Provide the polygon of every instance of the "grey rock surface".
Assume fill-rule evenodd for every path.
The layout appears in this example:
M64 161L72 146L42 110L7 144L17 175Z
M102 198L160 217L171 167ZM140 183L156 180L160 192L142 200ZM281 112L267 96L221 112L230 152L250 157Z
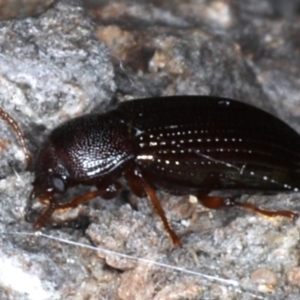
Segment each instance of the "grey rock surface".
M158 1L84 1L85 13L77 1L61 1L37 18L0 22L0 105L18 120L24 130L30 149L34 153L47 133L60 122L81 114L104 108L110 99L118 98L122 101L133 98L180 94L209 94L235 98L268 110L283 119L300 133L300 34L299 1L288 1L286 7L277 1L207 1ZM65 213L61 218L70 219L86 215L91 222L86 231L64 228L43 230L44 235L34 234L30 225L24 221L24 209L31 189L32 173L25 170L25 161L20 146L6 124L1 124L0 131L1 176L0 185L0 299L7 299L192 299L299 299L300 285L299 248L299 223L284 218L270 219L235 209L220 211L207 211L191 197L175 197L162 192L157 194L173 227L182 239L183 248L174 248L147 199L137 201L138 210L134 210L123 199L134 197L125 193L111 201L99 200ZM267 209L287 209L300 211L299 194L259 196L241 195L241 200L258 204Z
M60 2L38 18L29 18L21 20L0 22L0 105L17 120L24 131L30 150L34 153L49 131L63 121L104 106L114 93L115 88L113 67L109 58L107 48L94 37L95 28L90 19L86 17L83 8L76 2ZM69 293L68 289L76 291L72 286L79 285L87 274L81 268L80 258L69 265L60 266L67 258L72 260L72 255L65 253L60 259L51 254L58 249L45 240L40 244L36 238L16 235L22 232L33 232L31 226L24 221L24 209L31 189L32 173L24 172L26 161L15 135L6 124L2 122L1 131L1 157L0 168L1 180L0 223L1 239L0 243L1 259L0 299L67 299L62 296ZM7 235L8 231L14 234Z

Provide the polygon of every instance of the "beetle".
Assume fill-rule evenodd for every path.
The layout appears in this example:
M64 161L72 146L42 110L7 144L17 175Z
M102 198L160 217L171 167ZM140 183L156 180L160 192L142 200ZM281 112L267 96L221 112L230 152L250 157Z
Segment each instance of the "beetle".
M48 136L40 148L33 162L33 169L35 177L29 203L37 199L45 206L34 225L35 230L43 227L55 210L72 208L98 196L107 199L114 198L122 189L119 179L123 176L127 181L131 191L138 197L148 196L174 244L180 246L180 240L169 224L159 200L154 190L161 189L175 195L194 194L205 207L216 208L237 206L270 216L284 216L294 219L298 217L297 213L289 211L268 211L247 203L238 202L232 197L209 196L210 191L234 191L242 194L292 192L300 191L300 137L297 132L282 121L269 113L250 105L232 99L210 96L172 96L134 100L121 103L103 113L89 114L69 120L55 128ZM65 203L59 202L59 195L65 193L68 189L78 185L96 186L96 190Z

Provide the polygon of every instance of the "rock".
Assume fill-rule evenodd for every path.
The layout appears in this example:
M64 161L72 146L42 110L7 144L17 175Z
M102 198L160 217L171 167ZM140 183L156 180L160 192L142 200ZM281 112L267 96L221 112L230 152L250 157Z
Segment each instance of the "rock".
M296 1L287 8L269 0L185 1L177 0L129 1L84 1L85 13L76 1L60 1L37 18L0 22L0 104L19 121L33 153L50 130L64 120L105 107L111 98L123 101L134 98L179 94L211 94L239 99L263 108L279 116L300 132L299 92L300 88L299 15ZM61 229L44 229L45 235L34 235L30 224L23 221L24 209L31 189L32 173L24 170L24 157L13 135L4 123L0 128L1 171L0 192L0 268L6 272L0 278L0 299L170 299L264 299L269 296L273 299L299 299L298 259L299 224L286 219L269 219L236 209L216 211L203 209L197 202L189 203L188 197L177 197L161 192L157 193L172 225L181 238L183 247L175 250L147 198L137 201L137 211L123 201L129 199L126 193L111 201L98 200L64 214L66 218L84 214L90 222L87 230ZM269 209L284 209L299 210L299 194L284 195L241 195L241 200L248 201ZM79 187L74 192L81 194L83 190ZM21 278L22 285L14 278ZM87 13L93 18L93 24Z
M0 0L0 20L6 20L14 18L21 19L26 17L38 15L39 14L46 10L55 0L49 0L45 1L37 0Z

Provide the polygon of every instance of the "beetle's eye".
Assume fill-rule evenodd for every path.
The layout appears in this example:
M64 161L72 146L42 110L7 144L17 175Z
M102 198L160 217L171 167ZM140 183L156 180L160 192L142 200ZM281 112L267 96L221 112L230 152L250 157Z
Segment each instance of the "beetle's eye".
M55 178L52 179L53 189L56 191L54 192L58 192L60 193L65 191L65 185L64 181L60 178L55 177Z

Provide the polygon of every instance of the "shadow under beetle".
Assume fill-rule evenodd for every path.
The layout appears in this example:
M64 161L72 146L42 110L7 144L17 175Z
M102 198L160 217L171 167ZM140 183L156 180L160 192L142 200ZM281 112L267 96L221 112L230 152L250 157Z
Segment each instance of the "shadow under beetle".
M172 96L133 100L119 104L105 113L89 114L70 120L60 125L51 132L40 148L32 164L35 177L29 203L29 209L36 198L45 206L34 225L35 230L43 227L55 211L74 207L98 196L107 199L113 198L123 189L118 180L123 175L128 183L131 191L138 197L148 196L174 244L180 246L180 239L170 226L154 190L161 189L176 195L195 195L202 204L209 208L218 208L236 206L271 216L283 216L295 219L299 214L289 211L269 211L261 209L249 203L241 203L231 198L209 196L210 191L238 191L242 193L253 194L257 193L296 192L300 190L300 136L284 122L264 111L250 105L229 99L210 96ZM68 189L80 185L96 186L96 190L65 203L59 202L59 195ZM25 145L22 133L16 122L1 109L0 115L16 132L25 152L26 160L30 162L30 155Z

